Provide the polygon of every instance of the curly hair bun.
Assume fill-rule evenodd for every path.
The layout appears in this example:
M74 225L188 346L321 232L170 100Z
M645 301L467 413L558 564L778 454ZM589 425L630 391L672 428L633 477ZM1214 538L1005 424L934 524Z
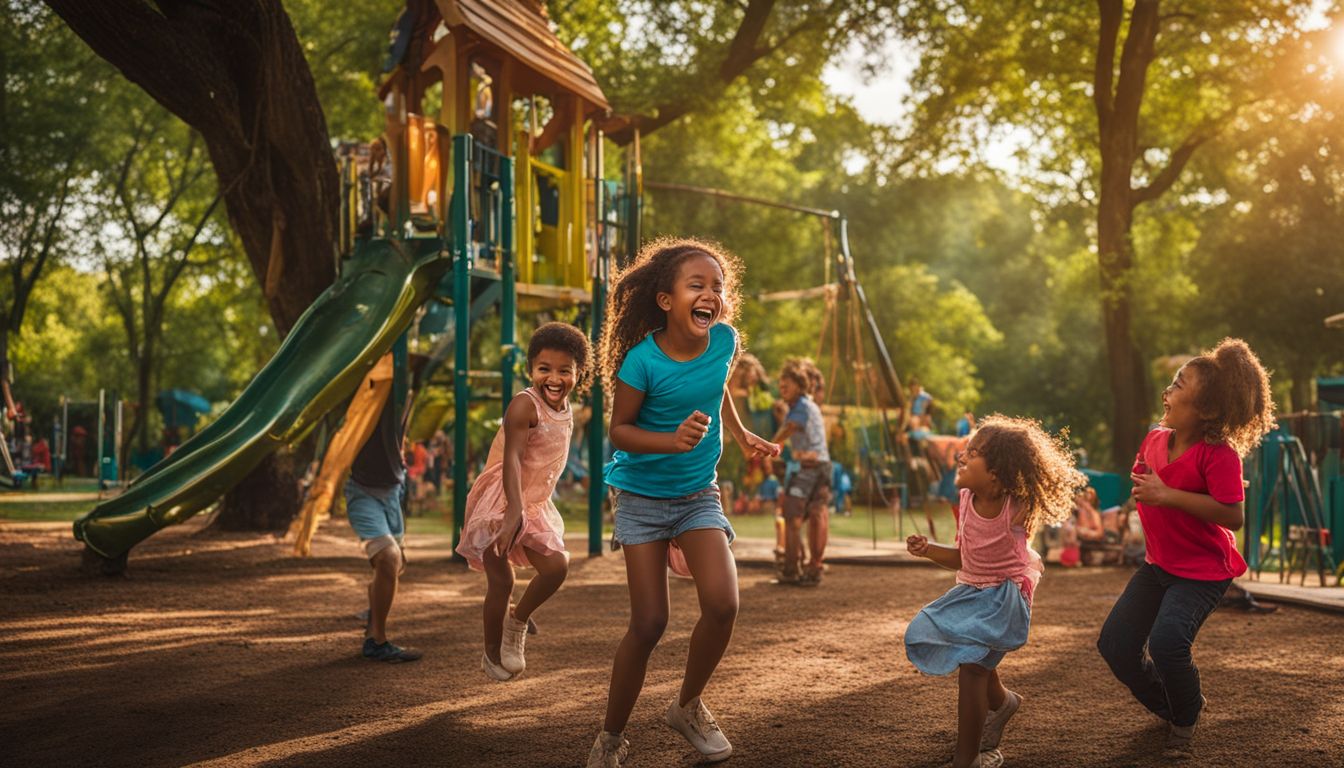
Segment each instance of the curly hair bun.
M1187 364L1200 372L1200 386L1195 398L1195 406L1203 421L1205 441L1226 443L1243 457L1275 426L1274 407L1269 375L1257 356L1245 341L1237 338L1225 338L1211 349L1206 350Z

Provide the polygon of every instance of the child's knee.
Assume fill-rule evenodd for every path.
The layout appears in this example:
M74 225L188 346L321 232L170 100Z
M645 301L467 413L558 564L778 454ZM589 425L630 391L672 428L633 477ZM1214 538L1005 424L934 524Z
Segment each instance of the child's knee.
M1140 650L1130 633L1108 621L1103 627L1096 642L1096 647L1100 655L1107 661L1113 665L1126 656L1133 655Z
M714 624L723 627L731 627L735 622L739 609L738 597L734 594L710 601L702 606L702 617Z
M563 554L559 554L545 560L547 561L538 569L539 574L557 583L562 583L566 580L568 573L568 558Z
M390 546L377 553L372 560L372 565L377 575L382 578L396 579L402 570L403 560L400 548L395 546Z
M629 632L632 637L640 646L651 650L660 640L667 626L668 618L666 614L655 614L641 617L632 617L629 628Z
M1178 668L1188 666L1191 662L1191 641L1178 633L1158 630L1152 633L1148 640L1148 650L1154 665L1160 669Z

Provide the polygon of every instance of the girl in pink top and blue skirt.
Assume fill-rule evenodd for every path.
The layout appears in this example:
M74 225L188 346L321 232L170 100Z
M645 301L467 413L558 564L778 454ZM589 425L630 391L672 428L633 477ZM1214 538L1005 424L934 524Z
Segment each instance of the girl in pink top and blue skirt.
M1242 340L1228 339L1186 363L1163 393L1164 414L1160 425L1143 440L1132 473L1133 493L1146 538L1146 562L1137 570L1106 620L1097 645L1115 675L1145 708L1170 723L1166 746L1171 757L1187 756L1196 724L1206 703L1191 651L1196 634L1234 579L1246 570L1233 533L1245 522L1241 458L1275 425L1268 375L1253 352Z
M939 545L918 534L906 539L909 552L957 571L957 585L918 613L905 632L907 658L922 672L933 675L959 674L958 736L953 765L957 767L995 768L1004 762L999 747L1004 727L1021 704L1021 696L1003 687L997 669L1007 652L1025 646L1030 626L1032 596L1042 571L1039 556L1027 544L1037 527L1061 521L1071 513L1073 491L1086 481L1074 468L1071 454L1061 442L1050 437L1033 421L992 416L985 420L958 458L955 479L959 492L958 532L956 546Z

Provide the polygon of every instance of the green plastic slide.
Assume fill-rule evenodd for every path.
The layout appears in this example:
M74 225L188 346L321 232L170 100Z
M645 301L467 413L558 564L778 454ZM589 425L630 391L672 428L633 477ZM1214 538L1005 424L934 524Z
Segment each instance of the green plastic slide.
M115 560L125 555L133 546L167 525L180 523L216 501L274 451L303 437L327 412L341 404L411 322L418 307L426 301L453 260L436 240L404 242L377 240L362 243L344 269L344 274L306 310L272 359L219 418L133 482L124 493L101 504L74 523L74 535L100 556Z

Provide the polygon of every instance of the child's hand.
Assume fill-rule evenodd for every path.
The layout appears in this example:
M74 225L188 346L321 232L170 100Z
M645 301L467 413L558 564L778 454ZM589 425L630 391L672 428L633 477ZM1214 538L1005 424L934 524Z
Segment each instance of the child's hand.
M501 522L500 529L492 545L497 555L502 558L506 558L516 536L521 526L521 510L506 509L505 514Z
M782 451L782 447L759 436L749 431L744 431L741 448L748 459L763 458L771 458L779 456Z
M683 421L674 434L674 452L688 452L692 450L701 442L708 432L711 418L707 415L697 410Z
M1171 490L1154 471L1144 474L1131 473L1132 489L1132 495L1136 501L1155 506L1170 506L1168 502Z
M918 534L907 537L907 549L909 553L918 557L928 557L929 543L927 537Z

